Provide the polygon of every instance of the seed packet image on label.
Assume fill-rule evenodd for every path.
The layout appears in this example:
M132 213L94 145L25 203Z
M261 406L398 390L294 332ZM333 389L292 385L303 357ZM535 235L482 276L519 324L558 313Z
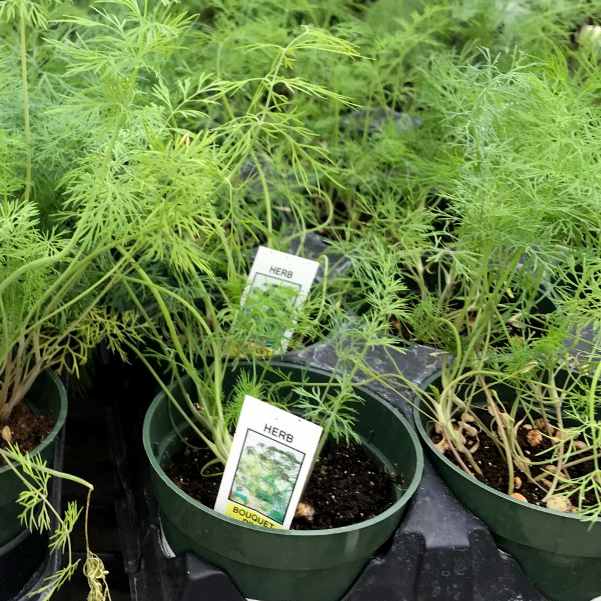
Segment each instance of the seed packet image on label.
M245 440L229 498L233 502L257 511L262 515L278 524L283 525L293 491L296 484L305 455L299 451L253 430L249 429L246 434Z

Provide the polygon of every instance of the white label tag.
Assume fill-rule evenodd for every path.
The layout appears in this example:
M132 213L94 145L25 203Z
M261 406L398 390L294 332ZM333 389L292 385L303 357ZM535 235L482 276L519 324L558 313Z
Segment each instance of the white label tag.
M306 482L309 476L322 431L321 427L286 411L247 395L244 400L230 454L225 468L215 506L215 510L229 517L248 523L269 528L288 529L292 522Z
M242 296L241 303L249 312L245 315L250 316L249 328L254 328L255 342L278 352L284 352L293 333L294 320L291 316L292 310L300 308L306 299L319 267L319 262L260 246L251 270L246 287Z

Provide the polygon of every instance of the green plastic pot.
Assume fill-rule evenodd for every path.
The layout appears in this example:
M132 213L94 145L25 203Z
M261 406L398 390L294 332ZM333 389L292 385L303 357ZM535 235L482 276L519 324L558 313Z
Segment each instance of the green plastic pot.
M499 546L517 560L530 580L550 601L592 601L601 595L601 524L581 521L577 516L544 508L518 501L470 476L437 451L430 437L431 425L429 418L416 407L414 411L414 418L419 433L438 472L457 498L472 512L485 522L493 534Z
M64 425L67 413L68 404L66 391L61 381L55 374L49 372L40 376L36 381L27 397L27 403L34 412L50 416L56 419L55 425L46 439L35 449L34 453L39 454L45 459L48 465L52 464L56 439ZM18 516L22 510L17 501L19 495L24 488L23 484L9 466L2 466L0 470L0 548L17 536L23 529Z
M152 486L160 508L162 524L167 541L176 554L191 552L226 571L245 597L262 601L338 601L350 587L371 557L392 535L420 481L423 467L423 455L416 435L406 419L379 397L364 390L356 390L365 402L358 406L358 432L366 445L390 467L403 477L404 485L394 505L376 517L349 527L312 531L275 531L249 525L228 518L201 504L182 491L168 477L161 467L182 444L174 429L185 429L182 418L177 418L168 401L162 394L156 397L146 415L143 433L144 444L152 469ZM316 383L328 382L331 373L283 363L270 364L296 379L301 375Z

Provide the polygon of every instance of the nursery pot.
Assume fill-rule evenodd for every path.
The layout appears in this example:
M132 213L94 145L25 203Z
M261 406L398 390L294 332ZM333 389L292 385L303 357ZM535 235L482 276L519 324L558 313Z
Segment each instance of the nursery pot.
M143 433L145 449L151 464L152 486L160 508L162 524L167 541L176 554L192 552L227 572L242 594L249 599L264 601L338 601L349 588L370 558L392 535L420 481L423 467L423 458L418 439L407 420L376 395L359 388L358 393L364 401L358 408L357 431L365 445L398 474L402 476L404 489L398 489L398 498L390 508L372 519L346 527L313 531L273 530L247 525L224 516L198 502L179 489L164 472L162 466L182 444L174 429L182 426L183 419L170 410L170 402L161 394L155 398L146 415ZM271 363L273 367L293 378L304 377L315 383L326 383L332 375L328 372L284 363ZM281 377L270 372L268 377L275 379ZM233 371L229 378L230 386L234 380Z
M575 515L539 507L516 500L479 481L466 473L437 451L430 437L432 422L417 406L414 410L414 419L420 435L437 470L449 487L464 505L487 524L501 549L513 556L519 563L531 582L551 601L595 601L601 594L601 524L582 521Z
M53 429L47 437L33 452L45 459L48 465L52 465L56 439L65 422L67 411L67 395L63 384L55 374L48 372L43 374L38 378L27 396L26 402L34 412L50 416L56 419ZM23 529L18 517L22 510L17 501L19 495L24 488L23 483L9 466L5 465L0 468L0 547L15 539Z

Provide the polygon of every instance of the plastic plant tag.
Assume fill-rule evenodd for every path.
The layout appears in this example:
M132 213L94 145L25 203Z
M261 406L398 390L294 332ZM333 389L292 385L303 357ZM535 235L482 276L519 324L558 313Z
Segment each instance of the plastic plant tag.
M215 506L215 510L227 516L253 525L279 529L288 529L292 522L306 482L309 476L322 431L321 427L286 411L247 395L244 400L230 453L223 475Z
M241 300L244 310L241 317L247 324L243 324L243 329L249 331L254 342L276 352L284 352L292 335L295 321L294 314L303 304L309 292L319 266L319 262L260 246L254 262Z

